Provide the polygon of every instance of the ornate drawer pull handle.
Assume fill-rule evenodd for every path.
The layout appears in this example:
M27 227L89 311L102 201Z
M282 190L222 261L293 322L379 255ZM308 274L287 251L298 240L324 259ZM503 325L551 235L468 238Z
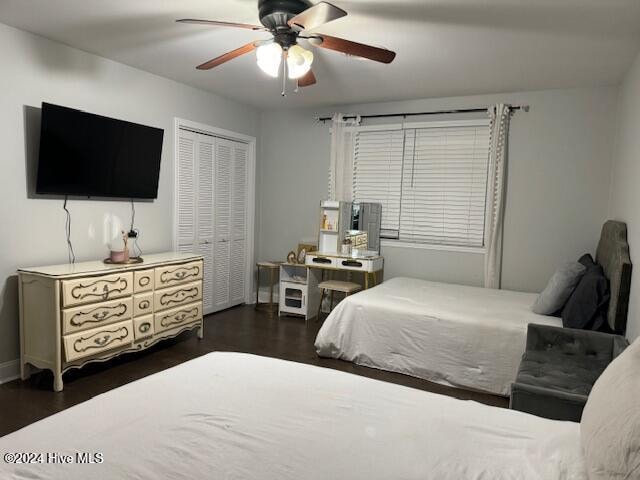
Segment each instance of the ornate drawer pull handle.
M150 277L141 277L139 281L139 285L143 287L149 285L150 281Z
M100 312L98 313L94 313L92 316L95 320L100 321L105 319L109 314L109 312L105 310L105 311Z
M140 302L139 306L141 309L145 309L149 308L150 304L151 303L147 300L144 300Z
M140 332L145 333L150 330L151 326L152 325L148 322L143 322L145 323L140 324L139 329Z
M95 343L99 346L103 346L110 340L111 336L109 335L104 335L104 337L99 337L95 339L94 338L94 343Z

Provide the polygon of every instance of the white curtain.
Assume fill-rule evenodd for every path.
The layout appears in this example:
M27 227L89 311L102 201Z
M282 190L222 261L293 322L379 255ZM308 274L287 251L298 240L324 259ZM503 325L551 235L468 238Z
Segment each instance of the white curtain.
M508 149L508 138L511 110L509 105L498 104L487 109L491 120L490 127L489 176L488 180L485 227L485 247L486 245L484 287L499 289L501 284L502 243Z
M329 173L328 200L352 201L353 189L353 157L354 139L355 135L352 127L359 125L360 121L359 116L354 119L345 120L344 115L340 113L333 114L331 132L331 147Z

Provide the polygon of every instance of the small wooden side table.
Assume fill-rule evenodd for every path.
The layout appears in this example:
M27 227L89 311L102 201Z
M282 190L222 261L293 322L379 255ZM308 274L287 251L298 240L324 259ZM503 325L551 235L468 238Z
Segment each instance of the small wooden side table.
M275 303L273 297L274 287L278 280L277 279L280 267L283 262L271 261L262 261L256 263L257 271L256 301L255 310L264 311L272 315L276 314L278 310L278 303ZM266 269L269 273L269 302L259 303L260 277L260 269Z

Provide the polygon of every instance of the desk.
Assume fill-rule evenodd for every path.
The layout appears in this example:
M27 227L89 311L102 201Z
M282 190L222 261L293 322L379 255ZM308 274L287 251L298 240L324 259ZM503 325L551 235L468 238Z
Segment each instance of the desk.
M370 285L375 286L382 280L384 271L384 258L379 255L360 255L356 256L348 255L342 255L334 253L310 252L305 257L306 267L332 271L355 272L363 272L365 283L364 288L367 289Z

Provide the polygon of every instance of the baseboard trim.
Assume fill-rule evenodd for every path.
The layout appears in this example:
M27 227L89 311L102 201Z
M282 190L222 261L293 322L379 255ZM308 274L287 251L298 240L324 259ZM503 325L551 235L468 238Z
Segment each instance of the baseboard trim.
M19 358L11 361L0 363L0 384L6 383L16 379L20 377L20 365Z

